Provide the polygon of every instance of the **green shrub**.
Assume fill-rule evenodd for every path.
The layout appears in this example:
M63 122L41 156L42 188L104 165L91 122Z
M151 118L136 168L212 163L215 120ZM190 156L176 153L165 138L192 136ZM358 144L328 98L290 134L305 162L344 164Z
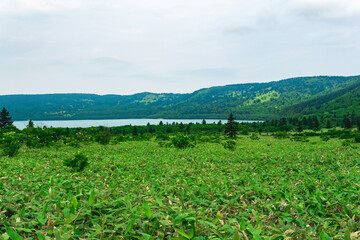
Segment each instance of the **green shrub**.
M169 140L170 139L168 135L166 134L160 134L156 135L156 140L165 141Z
M279 139L284 139L289 137L290 136L286 133L288 132L282 131L280 131L275 133L274 132L273 137Z
M113 143L117 143L129 141L130 140L129 136L125 136L125 135L120 134L118 135L113 139Z
M330 140L330 136L326 135L321 135L320 138L322 141L329 141Z
M354 139L356 143L360 143L360 134L356 134L358 135L355 135Z
M195 145L188 136L186 136L182 134L179 134L177 135L171 139L171 144L172 142L173 146L180 149L189 147L193 147Z
M160 147L172 147L173 145L171 142L167 141L159 141L156 143L158 143Z
M110 143L110 132L106 131L101 131L103 132L99 132L96 137L96 141L101 144L104 145L106 145Z
M309 142L309 138L308 140L307 136L303 135L294 135L296 136L292 136L290 139L291 141L302 142Z
M13 141L8 144L5 146L3 151L4 155L11 157L15 156L18 152L19 148L20 150L21 145L19 141Z
M344 147L350 146L351 142L349 139L347 139L342 142L342 146L346 146Z
M21 146L21 143L22 135L14 132L7 132L3 134L1 139L0 142L3 149L3 154L6 156L12 157L16 155L18 152Z
M236 146L236 141L231 139L228 140L222 143L223 147L226 149L231 150L235 150Z
M249 138L253 140L259 140L260 138L258 134L254 133L249 137Z
M79 153L75 155L74 158L65 160L64 162L64 166L70 167L74 169L74 171L79 172L83 171L86 166L88 166L88 157L81 153Z

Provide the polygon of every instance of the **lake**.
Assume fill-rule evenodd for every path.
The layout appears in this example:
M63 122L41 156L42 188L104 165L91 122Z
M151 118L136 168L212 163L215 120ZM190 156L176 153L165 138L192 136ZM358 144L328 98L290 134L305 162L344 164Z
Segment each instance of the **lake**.
M136 126L146 125L149 123L153 125L158 125L161 120L164 124L168 123L171 124L174 122L180 123L181 122L185 124L192 123L201 123L203 119L108 119L106 120L53 120L33 121L36 128L37 127L45 127L43 126L49 127L76 128L80 127L81 128L85 128L95 126L95 127L100 126L110 127L130 125L130 124ZM14 121L13 125L17 127L17 128L21 130L25 128L29 121ZM205 119L207 123L217 123L220 119ZM238 120L238 122L254 122L252 121ZM222 123L226 123L227 119L221 119Z

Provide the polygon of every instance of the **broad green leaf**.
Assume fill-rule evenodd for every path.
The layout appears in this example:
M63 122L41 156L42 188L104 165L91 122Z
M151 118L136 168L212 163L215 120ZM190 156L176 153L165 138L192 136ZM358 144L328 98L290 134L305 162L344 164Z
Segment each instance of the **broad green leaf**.
M319 237L319 240L325 240L326 239L325 236L325 232L322 230Z
M76 219L78 215L74 214L72 214L65 220L64 224L66 225L71 223Z
M29 229L23 228L14 228L19 231L23 231L28 233L32 233L33 231Z
M198 223L202 223L201 224L210 226L215 229L217 228L217 226L211 222L206 221L198 220Z
M6 231L6 232L10 238L12 240L22 240L23 238L11 228L7 227L5 227Z
M41 240L45 240L45 238L41 232L37 232L38 239Z
M151 235L145 233L141 233L143 237L144 240L150 240L151 239Z
M129 221L126 228L125 233L126 234L132 230L133 224L135 220L133 219L129 220Z
M351 240L351 235L349 230L346 230L345 234L345 238L343 239L347 240Z
M95 199L95 194L94 190L92 190L89 197L89 205L92 206L94 205Z
M49 202L46 202L43 208L43 210L40 218L43 219L44 219L45 216L47 212L47 207L48 209Z
M284 239L287 237L285 235L281 234L277 234L272 236L271 235L270 240L277 240Z
M25 207L24 205L19 215L19 217L23 217L25 212Z
M258 234L253 231L247 230L250 234L252 234L255 239L256 240L261 240L261 238Z
M8 240L9 238L8 234L6 232L0 236L0 239L3 240Z
M187 234L181 230L177 228L174 228L176 232L177 232L181 235L188 239L191 239L191 237Z
M194 222L191 222L191 228L189 232L189 236L191 240L192 239L195 237L195 226Z
M217 230L215 229L210 229L222 240L224 240L225 239L223 235Z
M156 197L156 200L160 207L164 207L163 206L162 200L158 197Z
M243 218L240 224L240 230L243 231L246 229L245 222Z
M143 205L143 209L145 213L145 216L149 219L151 219L152 213L150 208L146 201L144 201Z
M55 230L54 233L56 240L62 240L62 238L60 234L59 230Z
M240 240L240 236L238 232L239 231L235 231L234 233L233 240Z
M180 215L178 216L174 219L173 224L174 226L182 222L184 222L182 221L186 218L185 217L184 215Z

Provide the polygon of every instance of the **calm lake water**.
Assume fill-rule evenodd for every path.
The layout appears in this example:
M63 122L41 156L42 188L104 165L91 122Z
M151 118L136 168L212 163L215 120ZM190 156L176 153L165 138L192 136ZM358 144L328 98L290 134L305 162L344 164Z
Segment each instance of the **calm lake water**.
M201 123L203 119L113 119L109 120L72 120L50 121L33 121L36 127L61 127L65 128L67 127L71 128L75 128L79 127L84 128L95 126L115 127L116 126L132 125L137 126L146 125L149 123L153 125L157 125L161 120L164 124L168 123L170 124L174 122L179 123L181 122L185 124L192 123ZM25 128L29 121L14 121L14 126L21 130ZM207 123L217 123L220 119L205 119ZM237 122L254 122L252 121L246 121L240 120ZM227 120L221 119L224 124Z

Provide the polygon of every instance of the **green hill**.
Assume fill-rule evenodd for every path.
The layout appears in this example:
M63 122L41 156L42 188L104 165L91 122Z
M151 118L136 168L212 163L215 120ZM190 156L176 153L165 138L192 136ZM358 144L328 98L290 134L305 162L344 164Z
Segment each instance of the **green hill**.
M102 96L93 94L54 94L32 95L10 95L0 96L0 107L6 107L15 120L25 120L29 119L38 120L95 119L147 118L226 118L231 111L239 119L267 119L304 114L312 114L321 111L325 113L344 111L352 108L359 109L359 101L353 101L354 98L358 100L360 76L342 77L316 76L318 77L303 77L265 83L258 83L238 84L201 89L190 94L148 93L142 93L131 95L106 95Z
M311 100L307 101L285 108L281 111L283 115L297 117L304 115L320 115L324 117L334 118L338 118L343 116L349 113L355 112L360 113L360 81L359 81L347 87L333 92L316 98Z

